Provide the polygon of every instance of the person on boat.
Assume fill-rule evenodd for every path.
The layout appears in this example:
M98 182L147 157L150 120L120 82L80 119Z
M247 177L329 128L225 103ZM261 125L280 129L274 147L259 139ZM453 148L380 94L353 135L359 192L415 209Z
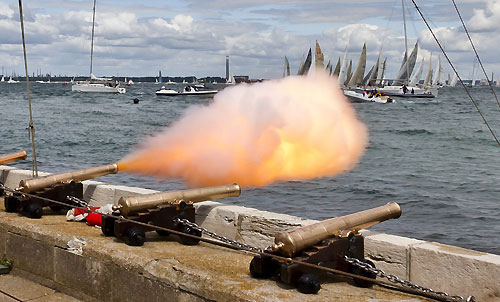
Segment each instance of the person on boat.
M408 91L408 89L406 85L404 83L402 89L404 94L406 94Z
M414 88L411 89L411 94L414 94Z
M184 88L185 92L189 92L190 90L190 86L188 85Z

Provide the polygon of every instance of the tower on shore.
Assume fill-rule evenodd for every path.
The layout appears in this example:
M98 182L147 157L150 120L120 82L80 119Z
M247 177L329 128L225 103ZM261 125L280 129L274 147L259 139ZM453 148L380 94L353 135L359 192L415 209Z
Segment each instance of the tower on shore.
M229 73L229 56L226 56L226 82L229 81L229 76L230 78Z

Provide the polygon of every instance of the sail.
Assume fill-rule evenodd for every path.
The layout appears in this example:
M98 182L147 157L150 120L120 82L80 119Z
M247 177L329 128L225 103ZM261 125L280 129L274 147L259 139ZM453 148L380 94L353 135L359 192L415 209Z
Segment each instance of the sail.
M370 75L367 80L364 84L366 86L375 86L379 68L380 64L381 55L381 51L380 50L379 55L375 64L372 68L372 73L371 71Z
M426 75L423 85L425 87L426 87L430 86L432 77L432 53L429 60L429 62L428 69Z
M159 82L163 82L162 78L162 74L160 69L159 71Z
M350 80L352 76L352 59L351 61L350 59L349 64L347 68L346 75L346 81L344 82L344 86L347 86L347 84Z
M308 72L310 68L312 60L312 56L311 49L310 47L308 54L304 63L301 67L298 73L298 75L306 75Z
M340 68L338 78L338 84L342 86L346 82L347 78L347 56L348 54L347 47L346 47L343 58L341 67Z
M438 56L438 62L437 67L434 74L433 85L437 85L440 86L444 84L445 78L444 80L444 75L443 68L441 64L440 56Z
M405 83L408 83L409 78L412 73L417 57L418 47L418 41L417 41L409 57L404 63L398 73L398 74L393 83L393 85L401 85ZM406 58L406 53L405 56Z
M458 78L457 74L454 74L449 84L449 86L454 87L456 86L458 79Z
M340 57L339 58L335 67L334 72L333 70L333 75L338 77L339 76L341 64Z
M422 60L417 70L412 77L409 83L409 86L416 86L419 82L420 81L423 70L424 63L424 59L422 57Z
M319 44L317 40L316 39L316 43L315 62L315 69L317 70L324 69L324 56L322 52Z
M362 82L362 86L367 86L370 78L371 78L372 74L374 74L374 69L375 65L371 67L369 71L363 79Z
M363 82L363 78L366 66L366 43L364 43L364 45L358 61L358 63L354 72L347 86L352 87L361 86Z
M385 58L383 63L382 64L380 69L379 67L379 75L377 77L376 86L383 86L383 83L385 74L386 64L387 58Z
M332 72L332 65L330 60L329 60L326 67L325 66L325 70L330 76Z
M290 69L289 62L286 56L285 55L284 68L283 73L283 77L290 76Z

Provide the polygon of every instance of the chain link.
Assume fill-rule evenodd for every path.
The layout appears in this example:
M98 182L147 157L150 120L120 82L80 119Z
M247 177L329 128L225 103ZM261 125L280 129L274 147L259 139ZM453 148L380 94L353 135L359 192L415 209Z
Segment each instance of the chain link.
M393 283L402 285L404 287L411 288L411 289L425 293L429 293L440 296L446 298L450 301L457 302L475 302L475 298L472 296L470 296L466 299L461 296L456 295L450 296L447 292L438 291L415 284L410 281L401 279L395 275L387 274L383 271L374 267L367 263L355 258L351 258L347 256L344 256L344 259L349 263L376 275L382 278L386 278L388 280Z
M85 201L80 199L73 196L68 196L70 195L66 196L67 200L71 201L72 202L81 207L87 207L89 206L88 202Z
M186 219L182 219L176 218L173 222L184 224L182 225L188 226L192 228L202 232L210 237L222 242L232 245L238 248L255 252L262 253L262 249L242 243L228 238L217 234L206 229Z

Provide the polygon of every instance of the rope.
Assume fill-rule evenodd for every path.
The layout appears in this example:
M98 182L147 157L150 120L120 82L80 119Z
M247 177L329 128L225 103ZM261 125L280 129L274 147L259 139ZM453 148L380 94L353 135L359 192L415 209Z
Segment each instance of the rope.
M36 157L35 136L35 130L32 115L31 97L30 92L29 79L27 59L26 50L24 30L23 14L22 9L22 0L19 0L19 8L20 16L21 30L23 47L24 57L25 72L26 76L27 94L28 101L29 107L29 114L30 118L29 123L28 130L30 134L32 143L32 151L33 161L32 174L34 177L38 177L38 170Z
M500 103L498 98L494 90L483 65L480 59L474 44L469 33L461 15L457 6L454 0L451 0L456 10L461 22L469 40L478 61L487 80L489 86L495 97L497 103L500 109ZM495 79L491 79L492 81Z
M493 130L487 121L485 117L481 111L477 103L473 98L470 93L468 89L459 75L457 71L439 41L423 15L420 9L415 2L415 0L411 0L426 25L444 56L448 62L465 90L471 101L482 118L484 123L485 123L491 134L497 143L500 148L500 142Z
M90 209L85 209L86 212L93 213L119 220L164 231L180 236L182 236L198 240L213 245L227 248L235 251L274 258L283 262L284 263L294 263L335 274L368 281L383 287L398 291L429 298L439 301L453 301L446 297L441 296L428 292L422 292L385 281L370 278L323 266L277 255L264 252L260 252L244 247L236 246L212 239L200 237L190 234L167 228L158 226L153 224L145 223L129 219L122 216L116 216L108 214L103 214ZM7 187L0 183L0 188L12 193L20 193L26 196L58 204L66 207L79 208L79 206L74 205L59 201L28 193L20 192Z

